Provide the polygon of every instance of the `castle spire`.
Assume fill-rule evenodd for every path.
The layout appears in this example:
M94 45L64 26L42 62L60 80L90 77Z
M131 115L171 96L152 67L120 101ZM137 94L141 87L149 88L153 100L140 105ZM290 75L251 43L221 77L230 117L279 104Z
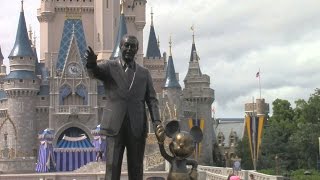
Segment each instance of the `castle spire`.
M190 58L190 62L195 62L200 60L200 59L197 53L195 43L195 36L194 25L191 27L192 33L193 31L192 36L192 45Z
M151 11L151 21L149 37L147 49L146 57L156 57L160 58L161 56L160 50L159 47L158 40L157 40L154 28L153 17L153 13L154 15L152 8Z
M122 4L120 4L121 8L121 15L124 14L124 1L122 0L121 1L120 3Z
M127 28L125 20L125 16L123 12L123 1L120 2L122 2L121 7L122 7L119 23L119 27L117 37L115 42L113 51L111 55L110 59L115 59L120 56L120 45L122 37L127 34Z
M153 26L153 16L154 12L153 14L153 8L151 6L151 26Z
M25 18L23 8L23 0L21 2L21 9L18 26L15 43L13 48L9 56L9 58L20 56L21 57L28 56L33 57L33 53L28 35L28 31L27 31Z
M194 24L193 26L192 24L191 29L193 33L192 38L193 36L193 40L192 44L195 44L195 35Z
M172 41L171 36L170 34L169 41L169 56L172 56Z
M181 90L181 87L176 77L176 73L175 70L172 56L172 52L171 47L172 49L172 44L171 35L170 37L169 44L170 54L168 59L168 63L166 71L166 78L164 88L180 88Z

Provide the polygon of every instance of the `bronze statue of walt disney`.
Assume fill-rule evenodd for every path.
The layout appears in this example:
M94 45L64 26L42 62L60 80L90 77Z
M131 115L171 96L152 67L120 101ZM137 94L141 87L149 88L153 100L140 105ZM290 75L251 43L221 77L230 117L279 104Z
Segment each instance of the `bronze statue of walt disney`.
M122 160L125 147L127 150L128 174L130 180L143 180L143 162L146 138L147 134L147 120L145 103L147 104L150 114L154 129L162 127L159 114L158 101L156 97L156 93L154 89L151 76L149 71L135 62L135 56L139 48L139 42L135 36L125 35L122 39L120 45L121 57L114 60L106 60L101 64L97 65L97 56L90 46L86 53L85 58L87 62L86 66L89 74L91 77L102 80L106 94L106 103L101 124L101 133L107 135L106 170L105 180L120 180Z

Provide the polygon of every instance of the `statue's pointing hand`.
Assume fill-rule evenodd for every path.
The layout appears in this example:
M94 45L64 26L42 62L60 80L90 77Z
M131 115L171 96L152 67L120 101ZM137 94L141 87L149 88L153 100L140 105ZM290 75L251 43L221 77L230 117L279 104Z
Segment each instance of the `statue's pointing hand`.
M90 66L95 66L97 63L97 56L94 52L90 46L88 46L88 49L87 49L85 54L84 57L86 59L87 63L87 67Z

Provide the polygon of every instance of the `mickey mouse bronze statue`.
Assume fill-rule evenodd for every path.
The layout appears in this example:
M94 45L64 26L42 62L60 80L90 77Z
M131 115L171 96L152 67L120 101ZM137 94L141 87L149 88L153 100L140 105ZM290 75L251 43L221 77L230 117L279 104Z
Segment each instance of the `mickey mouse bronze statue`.
M166 126L166 130L162 127L158 126L155 133L157 138L161 154L170 164L170 168L167 180L197 180L198 176L197 168L198 162L192 159L187 159L194 151L195 147L195 143L199 143L202 139L203 136L201 130L198 126L194 126L189 133L180 130L178 121L172 119ZM173 156L169 155L165 150L164 145L165 135L173 139L172 140L169 145L169 150ZM191 165L192 166L191 170L188 170L187 165Z

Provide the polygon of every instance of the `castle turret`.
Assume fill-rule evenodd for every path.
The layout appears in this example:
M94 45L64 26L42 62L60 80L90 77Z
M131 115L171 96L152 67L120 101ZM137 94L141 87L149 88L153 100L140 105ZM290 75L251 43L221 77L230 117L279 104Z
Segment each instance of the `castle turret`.
M153 23L153 12L151 8L151 21L149 37L146 56L148 58L159 58L161 57L161 53L160 53L158 41L156 37L155 31Z
M145 26L146 22L145 15L146 9L145 11L147 1L145 0L122 0L124 5L124 12L126 19L128 33L136 36L139 42L139 48L136 57L136 62L140 64L141 66L143 63L143 48L144 50L143 41L144 43L143 36L143 30Z
M4 87L8 100L8 105L7 116L11 121L16 130L13 135L15 138L14 146L10 147L14 149L14 158L20 158L22 157L27 158L36 156L36 134L34 130L36 113L35 109L36 101L36 96L39 91L39 87L40 81L35 74L35 57L28 36L23 7L23 0L22 2L15 44L9 56L10 72L4 79L5 80ZM28 170L32 170L34 168L30 166ZM17 165L16 169L22 168Z
M151 8L151 21L149 37L148 45L146 55L143 60L143 64L151 73L151 74L153 81L154 87L157 93L162 93L162 89L166 79L166 70L167 62L165 52L163 57L161 57L159 46L159 42L156 37L153 18L153 12Z
M120 18L119 20L120 10L120 0L111 0L113 1L107 0L109 1L103 0L95 0L94 3L94 18L95 22L94 29L94 40L95 38L94 47L95 49L98 54L98 60L103 59L109 59L112 53L112 51L115 45L117 32L119 26L118 25L121 20Z
M191 128L194 126L199 126L203 132L203 139L198 148L198 161L200 164L204 164L208 165L213 163L212 155L212 151L214 138L213 121L211 115L211 106L214 100L214 90L210 88L210 78L207 74L202 74L199 64L199 57L197 53L193 33L193 39L190 58L188 71L186 76L184 80L185 87L183 90L183 97L184 109L183 111L185 119L184 128Z
M54 45L47 42L51 42L55 39L56 39L54 31L56 31L58 26L54 26L53 21L55 14L55 9L54 11L55 3L57 1L41 1L41 5L37 12L38 13L37 17L40 24L40 28L41 34L40 42L41 46L40 49L41 55L40 53L40 58L44 61L46 57L45 53L50 53L50 49L52 49Z
M168 63L166 71L166 76L164 85L163 90L163 92L166 97L169 106L175 114L175 117L172 118L177 118L177 116L176 112L180 110L180 103L181 87L178 81L178 77L177 79L178 74L176 74L174 65L173 61L172 52L172 43L171 38L170 36L169 48L169 52Z

